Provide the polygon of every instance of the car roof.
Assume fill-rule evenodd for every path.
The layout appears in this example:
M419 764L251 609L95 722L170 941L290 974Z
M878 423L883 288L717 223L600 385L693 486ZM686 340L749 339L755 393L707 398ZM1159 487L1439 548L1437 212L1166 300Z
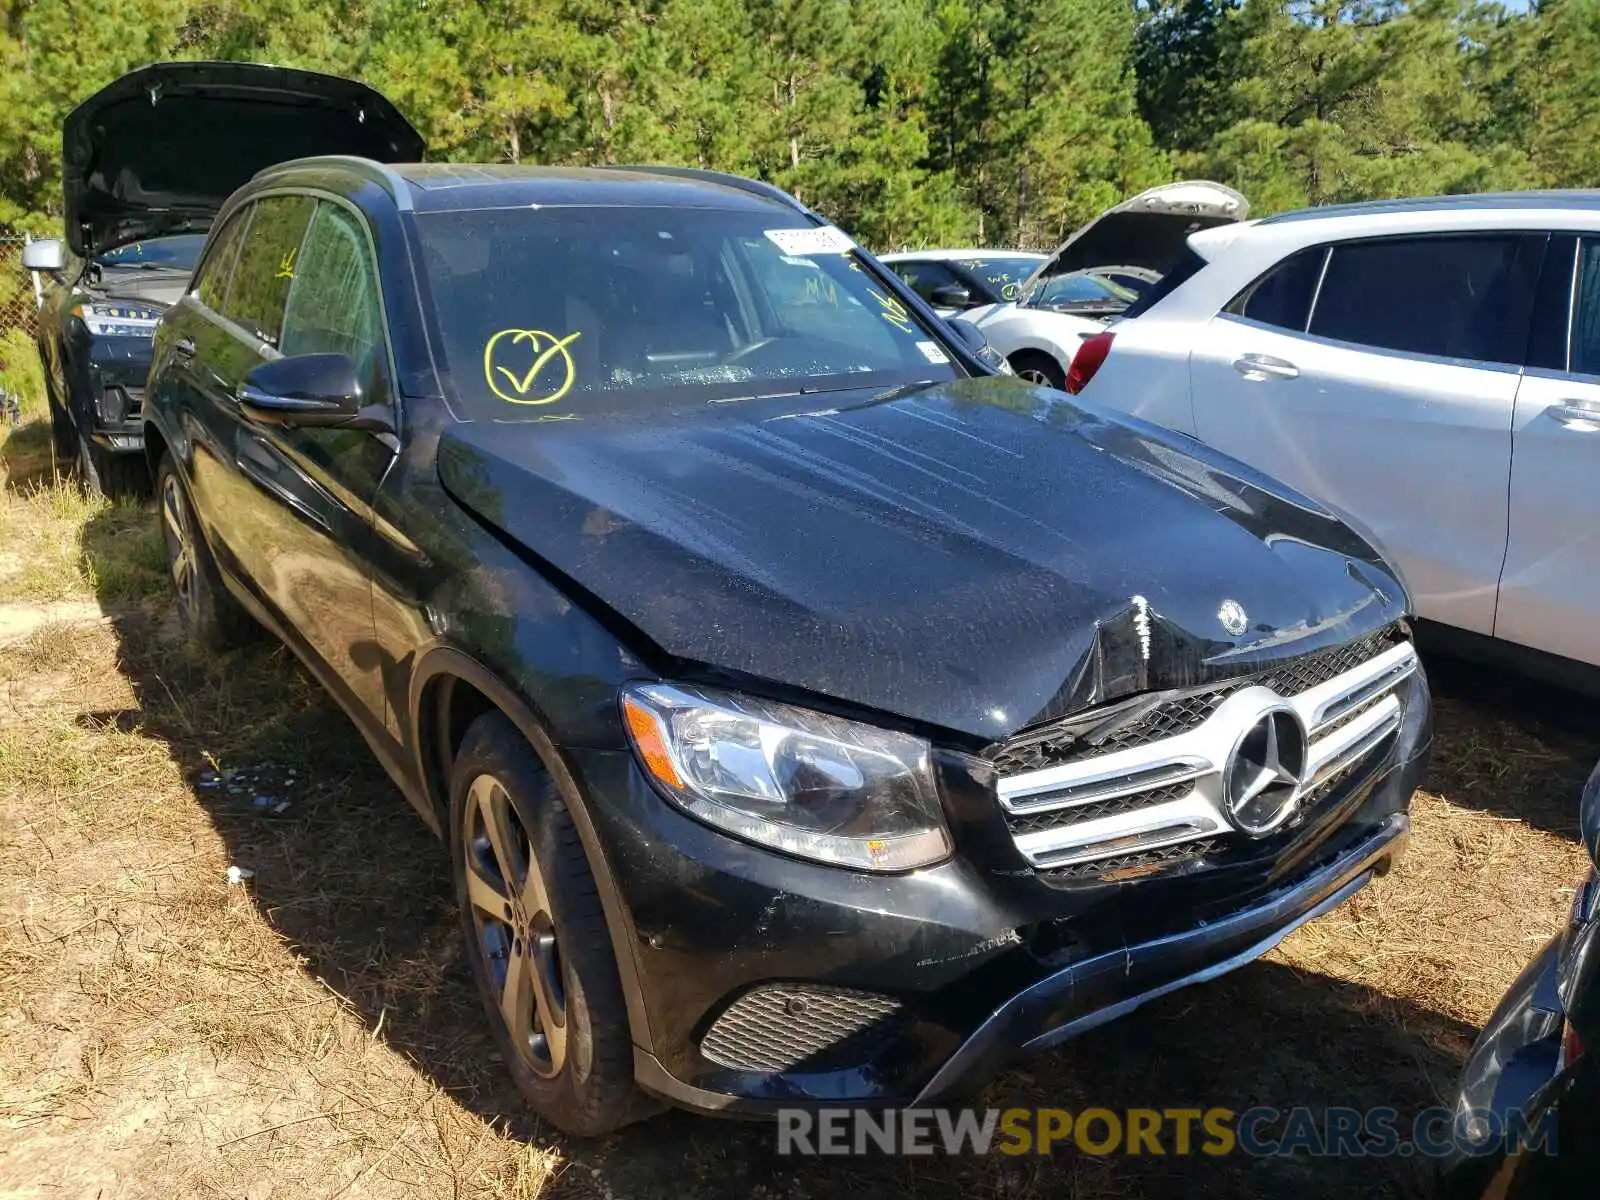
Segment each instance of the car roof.
M915 260L927 260L942 261L978 257L1002 259L1010 258L1023 259L1042 259L1048 256L1046 252L1010 249L935 249L886 253L877 256L880 262L889 262Z
M1600 191L1573 189L1560 190L1533 190L1493 193L1445 195L1377 200L1304 208L1262 218L1254 223L1262 226L1340 217L1383 216L1444 211L1488 211L1564 209L1600 211Z
M420 213L507 208L550 207L661 207L783 212L789 215L813 215L791 196L768 184L723 173L671 167L551 167L502 164L412 163L387 165L343 155L292 160L258 173L256 183L289 183L296 174L324 174L335 170L382 184L400 207Z

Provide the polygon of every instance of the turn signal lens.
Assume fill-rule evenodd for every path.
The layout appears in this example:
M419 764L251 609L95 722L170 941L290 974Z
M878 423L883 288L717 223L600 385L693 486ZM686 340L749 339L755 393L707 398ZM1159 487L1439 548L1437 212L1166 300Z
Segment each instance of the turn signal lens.
M623 708L627 727L640 759L653 777L660 783L671 789L681 788L684 784L674 765L666 744L666 733L661 718L630 696L623 696Z

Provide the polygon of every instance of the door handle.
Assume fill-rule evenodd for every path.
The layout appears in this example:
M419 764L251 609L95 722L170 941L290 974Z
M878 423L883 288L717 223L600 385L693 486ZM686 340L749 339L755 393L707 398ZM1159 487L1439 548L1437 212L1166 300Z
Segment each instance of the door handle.
M176 356L186 359L192 358L195 354L197 349L196 344L192 338L186 337L181 337L173 343L173 352Z
M1556 402L1545 410L1546 414L1566 428L1581 432L1600 432L1600 403L1585 400L1569 399Z
M1293 379L1298 376L1299 370L1293 363L1272 356L1260 354L1246 354L1233 361L1232 366L1245 379L1253 381L1263 381L1269 378Z

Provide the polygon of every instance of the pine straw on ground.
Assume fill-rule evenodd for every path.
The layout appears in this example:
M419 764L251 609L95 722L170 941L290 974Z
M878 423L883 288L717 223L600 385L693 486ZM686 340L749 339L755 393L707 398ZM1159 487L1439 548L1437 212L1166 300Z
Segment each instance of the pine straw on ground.
M83 602L109 618L52 623L36 609L32 631L0 644L0 1197L283 1197L782 1196L802 1200L845 1194L952 1197L1425 1195L1426 1168L1412 1162L1174 1158L793 1161L775 1157L770 1129L670 1114L595 1144L568 1143L525 1114L494 1060L461 953L444 854L367 754L353 728L283 651L263 643L216 662L190 657L174 636L149 509L94 503L40 478L0 495L0 553L49 554L49 575L0 570L0 604ZM1112 1107L1390 1105L1404 1116L1447 1099L1473 1034L1522 965L1560 924L1586 861L1574 835L1577 790L1600 750L1594 707L1579 699L1437 663L1438 747L1401 868L1290 939L1262 963L1176 995L1002 1076L980 1102ZM227 866L252 868L254 879L230 887ZM217 770L240 770L233 784L206 785ZM255 806L261 792L288 809Z

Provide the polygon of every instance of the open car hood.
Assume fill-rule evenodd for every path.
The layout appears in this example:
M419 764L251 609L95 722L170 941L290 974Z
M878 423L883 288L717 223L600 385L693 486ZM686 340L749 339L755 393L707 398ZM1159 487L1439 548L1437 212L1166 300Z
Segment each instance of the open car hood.
M167 62L150 65L118 78L70 112L63 125L63 175L66 239L73 253L82 259L131 242L172 233L205 231L227 197L261 169L294 158L322 154L350 154L388 162L418 161L426 148L421 136L381 93L352 80L300 70L235 62Z
M1247 219L1250 204L1238 191L1211 181L1183 181L1151 188L1113 207L1074 232L1024 285L1024 291L1035 281L1082 270L1114 266L1139 269L1165 274L1180 258L1189 235L1199 230Z

